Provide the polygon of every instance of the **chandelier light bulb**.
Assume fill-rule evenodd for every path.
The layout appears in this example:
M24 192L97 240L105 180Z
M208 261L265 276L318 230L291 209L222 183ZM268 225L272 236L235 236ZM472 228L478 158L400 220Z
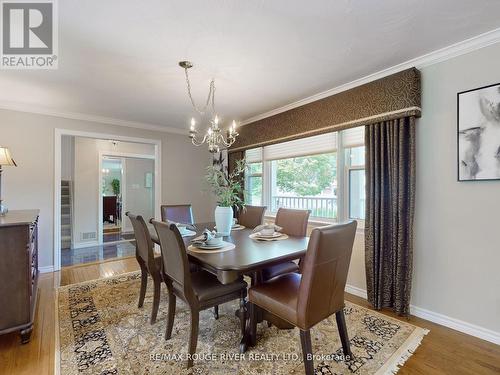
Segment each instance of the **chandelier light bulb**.
M190 130L192 131L196 130L195 129L196 122L194 118L191 119L191 123Z
M214 122L215 125L217 126L219 122L219 119L217 115L215 115Z

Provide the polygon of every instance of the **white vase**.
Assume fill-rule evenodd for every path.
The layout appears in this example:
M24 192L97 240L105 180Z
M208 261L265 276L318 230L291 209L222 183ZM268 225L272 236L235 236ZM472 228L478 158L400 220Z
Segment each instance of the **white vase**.
M233 220L233 211L232 207L223 207L217 206L215 210L215 219L217 230L216 231L224 236L229 236L232 228Z

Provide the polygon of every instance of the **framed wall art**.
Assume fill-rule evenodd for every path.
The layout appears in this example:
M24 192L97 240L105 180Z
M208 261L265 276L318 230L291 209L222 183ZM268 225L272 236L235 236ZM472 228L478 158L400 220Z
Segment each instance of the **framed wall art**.
M495 84L458 93L457 98L457 136L458 142L457 146L458 160L458 181L496 180L500 180L500 83Z

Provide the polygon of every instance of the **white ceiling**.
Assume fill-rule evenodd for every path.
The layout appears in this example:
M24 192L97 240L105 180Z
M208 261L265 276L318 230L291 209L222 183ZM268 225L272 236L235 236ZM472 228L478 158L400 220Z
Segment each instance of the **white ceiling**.
M17 106L57 112L76 113L183 129L188 129L188 120L193 114L187 98L183 71L177 64L179 60L188 59L196 65L191 71L194 97L200 104L205 100L210 79L215 76L217 89L216 101L218 112L228 120L234 118L242 120L351 81L463 40L500 27L500 1L496 0L317 0L313 1L285 0L166 1L162 0L64 0L59 2L59 69L54 71L0 71L0 106Z

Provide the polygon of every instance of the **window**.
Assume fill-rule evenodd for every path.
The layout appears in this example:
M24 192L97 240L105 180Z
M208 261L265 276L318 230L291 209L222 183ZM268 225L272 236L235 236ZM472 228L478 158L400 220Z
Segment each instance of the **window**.
M256 205L258 206L263 204L262 199L263 192L262 179L262 151L261 147L256 149L248 150L247 149L245 157L248 164L249 168L245 176L245 192L246 190L245 199L246 203L250 205Z
M364 134L364 127L360 127L346 130L342 132L343 145L345 152L345 163L346 179L345 184L346 188L346 192L345 196L347 205L346 210L346 217L350 219L365 220L365 157Z
M246 151L246 160L249 165L249 170L246 175L246 203L254 205L267 205L269 214L273 214L281 207L297 209L310 209L312 218L335 221L350 218L364 220L365 199L364 152L364 127L338 132L334 132L253 149Z
M365 171L364 166L365 150L365 146L360 146L346 149L346 158L347 182L349 190L348 193L348 217L351 219L365 220Z
M336 153L326 153L317 155L275 160L271 162L271 211L275 212L281 207L296 209L310 209L312 217L319 217L333 219L337 218L337 200L336 196L337 180L336 176L337 166L337 160Z
M249 163L249 170L248 175L246 178L246 184L245 188L247 192L246 203L257 206L262 205L262 162L255 163Z

